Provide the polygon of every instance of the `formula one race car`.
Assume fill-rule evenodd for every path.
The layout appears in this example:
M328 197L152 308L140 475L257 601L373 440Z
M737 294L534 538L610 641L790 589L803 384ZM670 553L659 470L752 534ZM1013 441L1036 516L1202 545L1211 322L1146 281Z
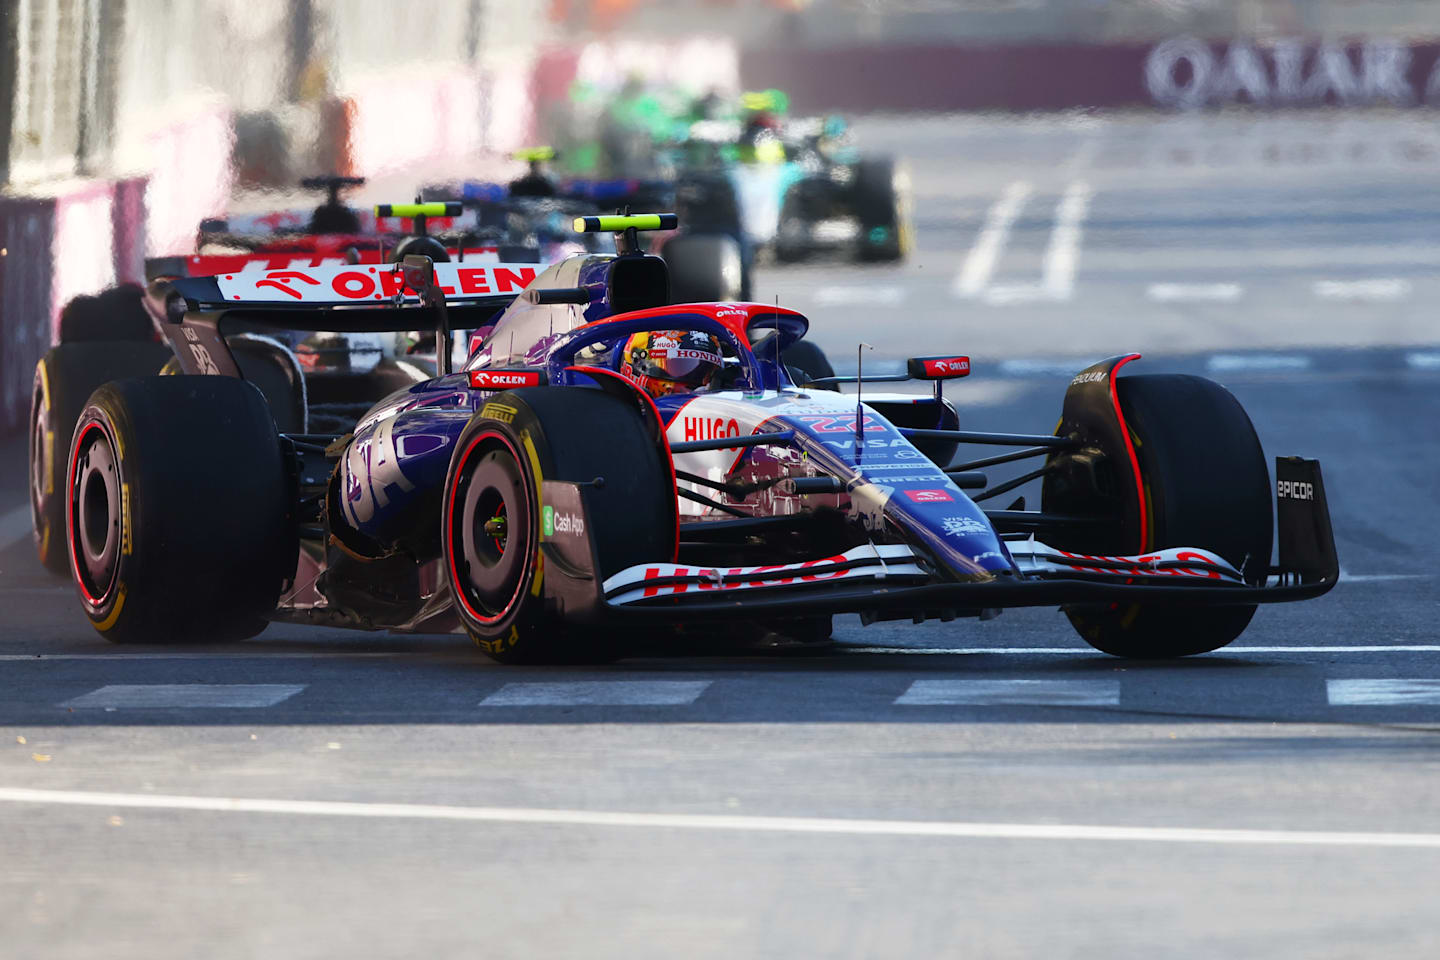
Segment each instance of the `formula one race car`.
M1055 434L1015 435L963 430L940 385L970 371L965 356L913 358L907 375L934 383L933 395L848 396L793 382L779 354L808 331L804 315L760 303L671 304L665 261L638 252L637 230L674 228L673 215L584 218L581 229L617 232L618 255L580 255L538 272L533 265L435 263L417 255L394 267L362 265L178 280L166 328L186 375L113 381L94 392L79 419L65 462L68 547L82 608L102 636L127 643L252 636L272 620L415 632L461 628L501 662L612 659L635 637L682 646L709 630L766 630L811 640L828 637L831 615L855 611L865 620L991 617L1007 606L1061 605L1087 643L1118 656L1171 657L1210 651L1238 637L1259 604L1319 596L1336 583L1338 567L1318 462L1277 459L1279 565L1271 565L1274 524L1268 467L1246 413L1224 388L1200 377L1117 375L1138 357L1118 356L1083 369L1068 386ZM280 434L261 395L242 380L222 333L232 326L364 330L431 328L443 344L455 328L489 328L461 371L451 372L441 349L438 377L393 393L341 434ZM1037 477L1044 483L1039 511L982 505ZM1040 468L997 484L980 471L1032 457ZM1011 451L951 463L958 445L1008 446Z
M494 261L504 251L494 246L445 243L428 233L429 224L452 229L462 212L458 203L382 204L366 212L340 205L338 190L364 182L356 178L327 177L304 181L306 188L328 188L329 199L313 211L282 212L264 217L202 224L196 254L147 260L150 293L132 284L74 298L61 312L60 341L36 366L30 416L29 481L35 549L42 564L57 574L68 575L70 566L64 543L63 456L83 404L98 386L113 379L180 372L179 362L161 332L165 307L156 296L174 276L253 275L351 263L377 264L413 253L472 262ZM229 330L226 343L244 377L265 394L278 428L287 433L346 428L377 400L400 388L434 377L433 338L400 331L377 333L286 331L270 328ZM361 233L308 232L359 229Z
M577 171L588 169L585 158L611 175L645 178L635 182L657 202L670 203L691 231L732 236L738 241L746 271L757 257L766 253L783 262L823 255L872 262L896 262L907 256L913 233L909 180L903 163L894 157L860 152L842 116L791 117L788 95L775 88L730 97L713 90L685 104L629 84L609 106L598 130L574 116L570 124L558 117L556 134L570 144L569 153ZM625 200L637 209L646 209L642 194ZM664 185L666 192L654 192L650 184Z
M706 165L693 163L694 156L704 156L702 135L709 125L697 124L686 148L693 162L685 177L693 209L716 215L736 204L747 244L770 251L780 261L799 261L818 254L840 254L859 261L893 262L903 259L909 248L912 234L908 175L892 157L862 156L850 142L844 123L837 117L795 119L782 124L764 111L754 114L738 128L738 162L710 165L711 177L705 177ZM725 183L715 183L714 172L723 169Z
M525 246L538 250L540 261L550 263L576 253L604 251L610 244L594 235L577 235L569 228L575 217L601 206L649 208L674 206L679 199L676 184L662 179L581 180L553 178L542 165L557 156L549 146L518 151L515 157L528 163L528 173L506 184L478 181L429 186L422 191L425 196L461 197L467 212L476 215L476 229L501 244L502 260L505 250ZM682 215L684 231L659 231L642 238L646 251L663 256L669 266L672 294L677 303L744 299L749 297L751 261L733 211L717 219Z
M891 157L862 155L853 143L846 122L839 116L787 118L788 100L778 89L745 94L741 99L742 111L734 117L698 120L688 126L683 137L661 150L676 182L676 205L685 221L735 230L746 251L767 251L780 261L795 261L826 253L860 261L891 262L901 260L909 249L912 233L909 182L904 166Z

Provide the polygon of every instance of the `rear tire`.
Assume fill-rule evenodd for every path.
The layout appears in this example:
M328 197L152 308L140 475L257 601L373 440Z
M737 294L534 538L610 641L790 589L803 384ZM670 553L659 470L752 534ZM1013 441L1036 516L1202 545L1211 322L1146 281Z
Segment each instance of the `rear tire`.
M1150 528L1146 543L1137 545L1140 551L1192 545L1215 552L1242 571L1250 584L1263 584L1268 571L1272 547L1273 510L1268 469L1260 442L1242 406L1223 386L1198 376L1144 375L1117 378L1116 384L1120 405L1131 433L1149 503ZM1105 607L1075 606L1064 609L1076 631L1094 648L1120 657L1168 658L1203 653L1225 646L1243 633L1257 606L1156 605L1133 603ZM1058 546L1093 554L1107 552L1072 539ZM1128 452L1106 450L1107 457L1128 471ZM1072 501L1063 512L1076 509ZM1098 502L1094 513L1104 512Z
M36 366L29 423L29 486L34 541L39 561L48 569L61 576L69 576L69 559L65 539L65 495L64 462L79 414L94 390L111 379L153 375L174 355L168 345L139 341L93 341L61 344L45 354Z
M663 256L669 267L673 303L701 303L734 301L742 298L743 274L740 247L733 237L717 234L681 234L670 239L663 248Z
M282 446L263 396L246 381L218 376L157 377L110 382L96 391L79 417L68 463L66 539L72 571L85 612L102 637L120 643L241 639L259 633L294 571L298 551L292 487Z
M594 545L599 581L637 563L672 557L676 548L676 493L664 456L631 404L602 390L574 387L538 387L505 392L488 400L484 409L504 411L508 420L476 414L459 438L450 467L442 510L443 556L458 615L470 636L490 657L503 663L595 662L614 659L622 650L606 625L575 625L554 609L544 587L545 561L541 546L542 493L544 480L589 482L603 476L604 484L583 489L589 539Z
M860 160L856 165L853 192L855 211L860 227L857 255L861 261L894 262L903 259L910 247L911 226L909 220L907 179L893 159L886 158Z

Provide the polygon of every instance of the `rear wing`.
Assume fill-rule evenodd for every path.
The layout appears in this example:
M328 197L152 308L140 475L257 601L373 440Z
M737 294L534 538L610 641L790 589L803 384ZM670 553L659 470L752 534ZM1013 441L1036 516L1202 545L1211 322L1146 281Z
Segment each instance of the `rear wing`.
M242 374L224 339L227 334L246 332L278 334L294 331L367 332L436 331L440 373L447 373L450 331L472 329L490 324L535 278L542 265L435 263L432 293L425 302L407 283L402 264L332 266L303 269L252 271L153 282L146 305L161 321L161 330L174 347L182 373L238 376Z
M297 269L255 270L201 277L177 278L171 282L172 289L184 299L189 310L232 308L264 309L385 307L389 308L420 307L420 295L407 286L399 264L344 265ZM493 301L497 298L513 299L536 277L541 265L513 263L480 264L444 262L434 264L435 280L447 303Z

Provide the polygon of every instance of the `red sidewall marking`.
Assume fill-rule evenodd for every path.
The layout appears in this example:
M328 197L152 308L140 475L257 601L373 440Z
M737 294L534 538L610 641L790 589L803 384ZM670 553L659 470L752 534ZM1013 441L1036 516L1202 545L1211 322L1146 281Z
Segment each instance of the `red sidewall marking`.
M447 559L456 597L470 615L479 622L490 624L498 622L506 616L524 590L527 577L523 573L518 582L515 592L500 613L492 617L484 615L475 610L466 597L461 582L456 561L455 531L453 525L453 515L458 484L452 484L447 500L446 513L446 532L451 541ZM503 435L494 431L487 431L476 436L465 449L456 468L455 475L459 479L470 456L480 443L489 438L499 439L506 447L523 475L523 469L518 452L513 444Z
M1128 426L1122 412L1117 390L1117 376L1121 368L1130 362L1139 359L1141 355L1133 354L1121 359L1110 371L1110 391L1115 415L1119 424L1134 477L1140 523L1140 534L1139 553L1148 551L1148 521L1143 480Z
M75 516L76 506L74 498L74 490L79 453L84 446L85 439L92 430L97 430L110 442L113 451L114 444L101 422L92 420L84 426L75 441L72 452L66 487L66 522L67 544L71 565L72 575L85 601L92 607L97 608L108 598L110 591L109 585L99 598L92 597L85 584L84 577L81 573L76 545ZM117 553L117 575L118 571L119 557ZM119 461L117 456L116 463L118 472Z

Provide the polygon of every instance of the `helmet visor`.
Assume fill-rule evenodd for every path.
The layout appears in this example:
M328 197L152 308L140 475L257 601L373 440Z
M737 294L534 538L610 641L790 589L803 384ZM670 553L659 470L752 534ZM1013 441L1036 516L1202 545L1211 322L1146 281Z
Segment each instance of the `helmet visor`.
M719 367L721 360L718 354L690 347L679 347L651 349L649 375L692 385L700 385Z
M706 382L721 365L722 361L717 342L711 337L692 333L678 336L660 334L652 337L641 364L645 375L697 387Z

